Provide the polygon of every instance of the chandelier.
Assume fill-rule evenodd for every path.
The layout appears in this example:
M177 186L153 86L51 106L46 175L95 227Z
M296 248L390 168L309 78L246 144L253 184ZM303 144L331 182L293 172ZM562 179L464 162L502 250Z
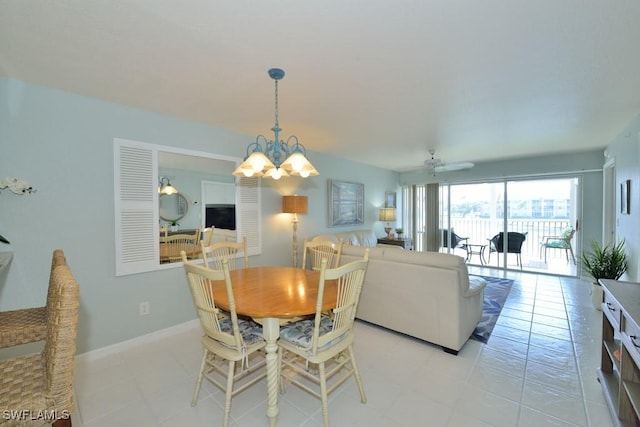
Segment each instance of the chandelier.
M251 176L268 177L277 180L284 176L298 176L305 177L320 175L306 157L306 151L296 136L290 136L286 142L279 139L280 129L278 119L278 81L284 77L285 73L282 69L273 68L268 70L268 74L275 82L275 124L272 130L274 134L274 140L268 140L264 135L258 135L255 141L248 146L246 156L242 164L233 172L233 176L253 177Z

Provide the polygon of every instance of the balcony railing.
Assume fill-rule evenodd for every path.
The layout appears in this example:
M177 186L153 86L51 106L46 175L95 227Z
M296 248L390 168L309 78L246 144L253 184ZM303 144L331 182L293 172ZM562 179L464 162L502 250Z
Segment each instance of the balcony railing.
M507 230L523 233L527 233L526 239L523 244L522 251L523 256L538 256L541 242L545 236L561 236L564 230L572 225L572 220L547 220L525 219L512 219L507 221ZM476 218L451 218L451 226L457 235L469 238L468 243L475 244L487 244L488 240L503 230L503 220ZM423 250L423 236L424 231L421 230L417 233L415 246L417 250ZM548 257L564 257L564 251L549 251ZM573 243L575 248L575 240Z

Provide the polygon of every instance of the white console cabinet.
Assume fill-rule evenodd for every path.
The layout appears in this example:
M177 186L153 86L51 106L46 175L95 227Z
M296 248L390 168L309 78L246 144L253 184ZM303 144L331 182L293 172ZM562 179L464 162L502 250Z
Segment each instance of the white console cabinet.
M598 377L615 424L621 426L640 426L640 283L600 279L599 283L603 286L604 293L602 307L602 346L601 363L598 372Z

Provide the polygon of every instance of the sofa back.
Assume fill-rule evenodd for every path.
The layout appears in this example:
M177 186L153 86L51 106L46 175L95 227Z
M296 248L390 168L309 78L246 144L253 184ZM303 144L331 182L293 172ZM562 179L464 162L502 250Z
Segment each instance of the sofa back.
M469 288L469 281L468 270L464 258L456 255L433 252L418 252L405 250L400 247L383 245L376 247L370 248L369 256L370 264L375 263L382 263L390 269L397 271L401 269L409 270L420 271L427 275L435 273L444 275L456 281L462 294L466 293ZM355 246L344 246L341 258L341 264L360 259L364 256L364 248Z
M340 240L343 240L345 246L352 246L375 247L377 244L377 237L372 230L357 230L355 231L350 231L332 234L317 235L311 239L312 242L319 241L330 241L336 243Z

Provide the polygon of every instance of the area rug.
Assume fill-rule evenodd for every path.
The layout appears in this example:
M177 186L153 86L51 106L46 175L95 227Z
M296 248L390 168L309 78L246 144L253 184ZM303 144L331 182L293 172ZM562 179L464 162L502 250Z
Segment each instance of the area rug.
M486 276L477 276L483 278L487 283L484 292L484 296L482 317L471 337L471 338L484 343L487 343L509 293L514 280L502 278Z

